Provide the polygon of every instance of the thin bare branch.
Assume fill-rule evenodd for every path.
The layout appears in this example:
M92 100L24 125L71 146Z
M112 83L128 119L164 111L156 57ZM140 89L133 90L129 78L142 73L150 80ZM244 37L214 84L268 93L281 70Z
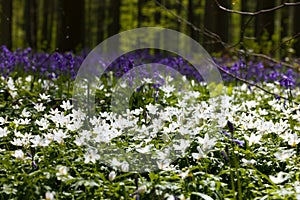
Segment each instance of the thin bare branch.
M272 50L271 53L273 53L279 49L285 44L288 43L293 40L299 37L300 37L300 32L299 32L295 34L290 38L282 42L281 43L278 47Z
M275 11L280 9L284 7L293 6L295 6L300 5L300 2L296 2L292 3L286 2L274 7L268 9L264 9L254 12L249 12L234 10L226 8L220 4L218 0L215 0L215 2L220 9L231 13L243 15L254 16L264 13Z
M268 56L264 54L254 53L248 53L251 55L256 57L260 57L270 61L274 63L280 64L284 66L292 69L299 70L300 68L299 63L298 66L295 66L291 64L285 62L279 61Z
M184 18L180 16L173 12L164 5L158 1L156 0L154 0L155 3L163 9L172 15L177 18L177 20L181 21L190 26L196 31L197 31L209 37L219 43L224 47L226 48L230 47L230 45L223 41L222 41L221 37L217 34L208 30L209 29L204 28L200 28L195 25Z
M222 40L219 35L210 31L203 27L204 28L199 28L187 20L168 9L168 8L156 0L154 0L156 4L175 17L180 21L192 27L194 30L199 32L207 36L219 43L225 48L231 49L236 52L240 52L240 49L237 49L236 46L241 43L244 37L244 33L241 34L239 42L237 44L231 45L223 41ZM218 1L216 0L215 1L219 8L225 11L238 14L251 16L251 17L244 26L243 31L248 25L253 18L251 18L259 14L274 11L282 8L286 6L295 6L300 5L300 2L294 3L284 3L281 5L268 9L262 10L255 12L245 12L233 10L228 9L220 5ZM240 81L257 88L267 93L275 96L279 96L278 95L274 93L269 91L262 87L245 79L238 77L231 73L223 69L221 66L217 65L218 69L223 72L232 77ZM277 63L289 68L295 69L300 71L300 65L296 66L289 64L285 62L279 61L268 56L263 54L255 53L249 53L248 51L248 55L254 56L256 57L260 57L270 61L274 63ZM281 96L282 99L288 100L290 101L287 97ZM293 101L291 102L293 102L299 105L300 103ZM294 36L298 37L298 33ZM286 41L282 43L285 43L289 41Z
M271 92L267 90L261 86L260 86L245 79L239 77L227 71L217 64L216 63L217 68L221 71L234 78L235 79L236 79L247 84L248 85L250 85L259 89L263 91L268 94L275 96L280 96L281 99L282 97L282 99L290 101L290 99L286 97L278 95L278 94ZM300 104L299 102L291 101L294 103L298 105Z

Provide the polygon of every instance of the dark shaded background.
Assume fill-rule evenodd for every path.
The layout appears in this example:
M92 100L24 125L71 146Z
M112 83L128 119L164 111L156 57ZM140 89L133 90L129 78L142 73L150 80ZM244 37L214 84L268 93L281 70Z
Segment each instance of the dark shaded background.
M253 16L235 14L221 10L213 0L0 0L0 44L5 45L10 49L30 47L36 51L57 51L61 52L70 51L77 52L86 48L91 49L105 39L122 31L144 26L157 26L171 28L185 33L199 42L210 52L231 51L234 43L238 49L246 49L276 57L295 56L300 56L300 42L299 38L300 26L299 22L300 16L300 5L294 6L285 6L278 10ZM277 6L287 2L295 2L297 1L271 0L219 0L220 4L229 9L252 12Z

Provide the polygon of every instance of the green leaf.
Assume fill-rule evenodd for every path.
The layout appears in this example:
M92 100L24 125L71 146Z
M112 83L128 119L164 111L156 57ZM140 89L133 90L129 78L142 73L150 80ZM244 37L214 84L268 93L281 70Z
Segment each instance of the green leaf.
M220 95L222 94L223 90L223 84L221 83L217 84L213 82L211 83L207 86L207 87L211 97L221 96Z
M155 180L157 180L159 176L159 175L154 173L150 173L149 175L151 182L155 182Z
M196 195L201 197L205 200L214 200L212 198L205 194L197 192L192 192L193 195Z

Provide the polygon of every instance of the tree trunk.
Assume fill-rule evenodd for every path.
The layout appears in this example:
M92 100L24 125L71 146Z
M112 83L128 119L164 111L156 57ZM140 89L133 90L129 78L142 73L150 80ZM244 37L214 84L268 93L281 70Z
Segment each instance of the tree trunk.
M182 0L178 0L176 6L176 14L179 16L181 16L182 6ZM181 22L177 20L176 29L178 31L180 31L181 27L182 22L181 24Z
M142 21L143 23L144 17L142 11L143 6L144 2L144 0L138 0L137 5L137 26L138 28L142 26Z
M109 7L109 11L111 19L112 19L108 25L108 37L112 36L118 33L119 33L120 29L121 29L120 20L120 14L121 0L110 0Z
M75 4L73 0L60 0L59 2L60 4L58 9L62 9L57 11L61 12L59 16L60 16L58 20L57 35L57 45L59 52L72 51L70 50L75 51L80 48L83 48L84 44L84 7L85 5L84 0L77 1Z
M98 30L97 28L97 43L99 43L103 41L104 41L105 37L105 31L104 33L105 29L105 14L106 6L106 2L105 0L101 0L100 2L99 0L98 7L98 11L97 26Z
M154 19L155 25L160 25L161 23L161 16L162 16L160 11L158 8L156 11L155 9L154 15ZM160 39L158 38L154 40L154 42L155 46L159 46L160 44ZM158 49L154 49L154 53L158 53L161 51Z
M218 20L217 21L216 25L217 33L221 38L223 40L221 41L228 42L229 38L229 28L230 16L231 14L218 8L218 18L214 20ZM231 9L231 0L223 0L222 2L221 0L222 6L223 6L227 8ZM222 45L221 48L222 50Z
M299 34L300 34L300 27L298 21L299 18L300 20L300 6L295 6L294 9L294 18L295 20L293 22L294 29L293 31L293 35ZM294 45L294 49L296 53L296 56L300 56L300 36L298 35L298 38L297 36L296 41Z
M1 7L0 22L0 45L6 45L7 48L11 49L12 47L12 0L0 0Z
M37 0L25 0L24 20L25 39L25 40L30 47L36 50L37 48L37 7Z
M53 38L55 34L53 34L54 21L55 11L55 3L57 3L53 0L51 2L50 0L49 7L49 18L47 38L46 38L48 45L48 49L51 49L52 45L54 48L55 44L56 43L52 43L53 39Z
M280 59L281 53L280 55L280 50L279 46L281 41L282 31L282 16L283 10L278 10L280 11L276 12L275 13L274 19L275 17L274 26L274 36L271 38L274 40L274 44L275 52L272 52L276 59ZM276 0L276 6L277 6L283 3L282 0Z
M209 31L213 32L217 31L215 29L216 26L215 25L216 21L213 19L217 17L217 8L215 4L215 3L210 0L206 0L205 3L205 10L204 21L204 25L205 29L209 30ZM204 46L207 51L212 52L214 49L210 43L212 42L212 39L206 35L204 37ZM213 16L215 17L212 17Z
M204 24L205 28L212 32L216 34L220 37L222 41L227 42L228 40L228 32L229 20L230 14L224 11L219 8L218 7L215 2L210 0L206 0L205 5L205 9ZM223 50L223 47L220 42L205 35L204 40L207 43L204 43L205 48L209 51L217 52ZM230 0L225 0L223 1L218 1L220 2L222 6L229 8L230 6Z
M52 24L51 20L53 20L51 16L53 14L50 12L54 11L52 10L52 6L53 0L44 0L43 3L43 9L42 7L43 12L42 25L42 30L41 41L42 49L46 51L49 50L51 42L49 39L51 38L51 24Z
M262 37L262 35L267 33L268 35L268 39L271 40L274 33L274 25L275 17L274 12L265 12L267 13L260 14L256 16L256 21L255 36L258 42L259 41L260 41ZM275 6L275 2L277 1L271 0L257 0L257 11L264 9L274 8L273 7Z
M196 2L192 0L188 0L188 15L187 17L189 22L190 22L197 27L200 27L202 21L201 16L199 13L195 13L195 11L201 7L201 0L196 1ZM196 30L195 29L193 26L188 25L188 31L191 37L192 38L198 42L200 42L200 32Z
M88 40L84 42L87 48L88 47L92 47L93 43L93 37L92 37L93 35L92 30L93 32L92 28L93 26L92 21L93 23L92 17L94 13L93 14L92 4L92 0L86 0L85 6L86 6L85 10L86 12L85 21L86 19L85 24L87 25L83 28L86 28L84 29L84 33L88 35L89 37L89 39Z

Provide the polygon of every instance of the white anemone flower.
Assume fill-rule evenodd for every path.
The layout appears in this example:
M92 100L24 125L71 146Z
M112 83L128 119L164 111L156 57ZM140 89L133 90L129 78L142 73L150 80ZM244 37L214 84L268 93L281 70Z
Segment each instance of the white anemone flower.
M37 147L42 146L44 147L49 145L51 141L47 138L43 138L39 135L35 135L32 139L30 139L31 144L32 143L31 147Z
M45 194L45 199L48 200L54 200L55 199L54 195L55 197L55 192L51 192L47 191Z
M74 139L74 143L78 146L81 146L85 144L85 137L80 136L76 136L75 141Z
M297 133L292 133L294 134L288 134L287 140L288 138L288 143L290 146L294 147L300 142L300 138L299 138Z
M13 79L10 77L9 77L7 82L7 86L10 91L16 91L17 89L15 86Z
M248 141L250 147L252 144L259 144L260 142L260 138L261 140L262 135L256 135L252 132L250 136L250 137L246 135L244 136L247 141Z
M46 108L43 104L44 103L36 103L38 104L34 104L34 108L39 112L43 112Z
M50 125L48 120L44 118L39 119L41 120L36 120L35 122L39 127L40 130L44 130L48 129L49 125Z
M116 176L116 172L115 171L111 171L109 174L109 180L112 181L114 180Z
M213 148L216 142L216 138L209 138L208 134L206 133L204 138L198 138L200 144L202 144L200 148L200 146L197 147L198 153L192 153L192 157L197 160L201 158L204 158L209 151Z
M68 175L68 168L66 166L62 166L60 165L56 167L57 173L56 171L56 175L58 179L58 180L62 180L62 177L64 177Z
M67 133L65 132L61 129L57 130L53 130L53 140L56 141L61 144L65 141L63 140L68 137Z
M91 162L95 164L97 162L95 161L100 159L100 155L98 154L97 150L96 150L91 149L87 151L84 156L85 160L84 161L85 163L89 163Z
M274 152L274 156L276 157L276 159L282 162L284 162L289 158L291 158L294 154L295 153L293 149L288 149L290 150L282 150L275 153Z
M65 110L63 111L65 111L69 110L73 108L73 105L71 105L69 99L68 101L64 101L63 100L62 105L59 106Z
M7 127L2 128L1 126L0 128L0 139L1 137L5 137L9 134L9 130L8 132Z
M202 144L202 147L203 151L207 152L208 151L213 148L216 142L216 138L209 138L209 135L206 133L204 137L205 138L200 138L198 139L200 144Z
M192 153L192 157L196 160L200 159L201 158L205 157L205 153L204 152L201 148L200 146L197 146L198 153Z
M27 110L25 107L22 111L21 116L22 117L27 118L31 116L31 113L28 111Z
M51 95L47 95L44 93L40 94L39 95L41 100L49 100L50 96Z
M151 114L155 115L157 111L158 107L156 105L150 104L148 105L146 105L146 107L150 114Z
M276 184L279 184L287 180L288 178L289 180L289 174L284 172L279 172L276 177L271 175L269 177L271 180L272 181Z
M143 154L147 154L151 153L151 148L155 145L151 144L149 145L148 145L144 147L136 148L136 151Z
M129 164L125 161L124 161L121 166L121 171L124 172L128 172L129 170Z
M166 199L169 200L175 200L175 197L172 195L171 195Z
M7 119L7 115L6 118L0 117L0 125L5 125L3 124L8 123Z
M173 144L174 150L180 151L184 151L190 146L190 142L189 140L181 139L177 142L179 142L179 144Z
M16 150L13 155L16 159L23 160L24 158L24 154L22 150Z

